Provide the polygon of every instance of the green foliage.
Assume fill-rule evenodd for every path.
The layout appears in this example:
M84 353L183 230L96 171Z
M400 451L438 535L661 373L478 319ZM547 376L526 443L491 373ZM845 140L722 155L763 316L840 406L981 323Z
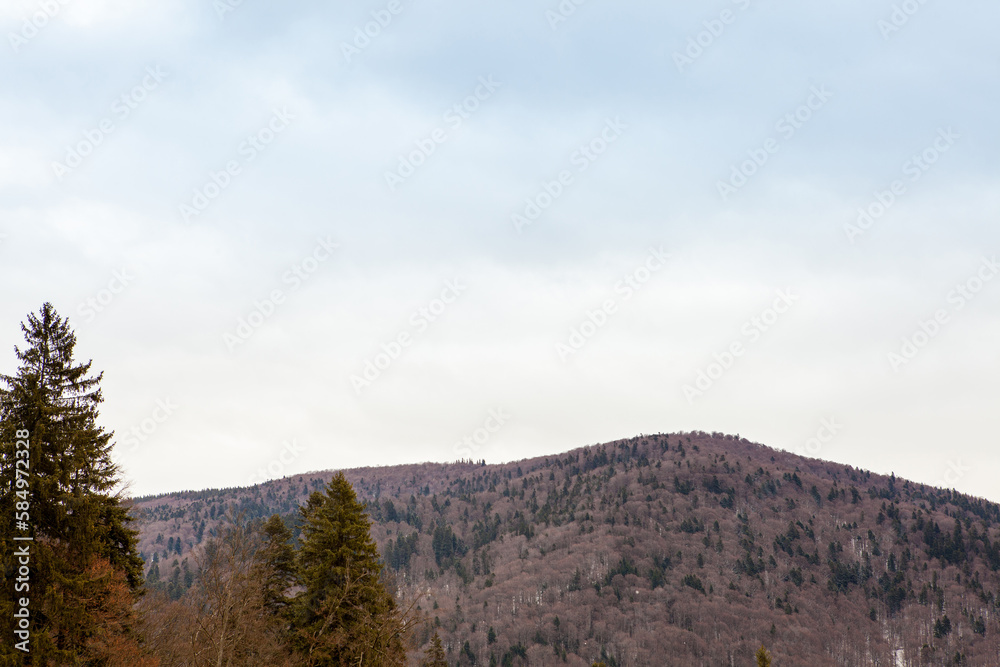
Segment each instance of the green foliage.
M498 539L500 532L501 520L499 515L495 515L494 520L477 521L473 528L473 548L478 549Z
M734 488L725 486L718 478L715 474L710 480L704 480L703 483L704 488L710 493L718 495L721 494L725 494L732 496L735 492Z
M103 649L95 646L96 635L118 643L134 641L130 598L141 594L143 564L136 547L136 532L130 526L131 519L114 489L119 484L119 470L111 460L112 435L97 424L102 374L91 374L91 363L79 364L74 361L76 337L64 318L47 302L21 326L28 347L14 349L20 364L14 376L0 375L0 530L5 537L0 546L0 564L6 573L15 571L12 542L5 536L32 534L30 565L33 664L79 664L80 659L98 664ZM15 501L28 508L27 528L14 526ZM0 610L8 627L12 616L12 595L3 595ZM0 644L0 658L9 659L13 650L9 639ZM28 468L18 485L15 459ZM28 449L15 447L16 440L28 440ZM100 602L114 594L115 606Z
M704 525L698 517L690 517L684 519L679 526L678 531L691 534L699 533L704 531Z
M447 568L453 565L455 561L466 553L467 549L464 543L456 537L451 527L442 522L435 527L432 539L432 547L435 557L435 561L439 567Z
M936 638L942 638L950 634L952 627L952 623L946 614L944 617L935 621L933 631Z
M384 561L386 565L396 571L406 570L409 566L410 560L412 556L418 553L418 533L415 532L408 536L401 536L395 541L389 540L384 550Z
M609 585L614 577L619 574L623 576L634 575L638 575L638 570L632 562L631 560L626 557L622 557L619 562L614 568L610 569L605 578L604 585Z
M527 661L527 648L520 641L519 643L510 647L504 654L500 662L503 667L514 667L516 658L520 658L524 661Z
M467 640L464 644L461 653L462 657L464 657L468 664L473 666L477 664L477 657L471 648L470 642Z
M313 492L300 512L303 542L297 557L298 580L303 589L293 602L293 624L296 648L315 666L355 664L362 660L371 665L399 664L404 655L401 637L404 627L392 597L385 588L380 578L382 568L376 546L370 535L370 522L352 487L339 472L331 481L325 493Z
M848 467L815 461L791 465L791 458L747 442L700 434L681 459L676 441L666 448L664 436L647 436L519 463L484 467L464 464L355 471L351 478L376 527L386 577L397 578L403 597L431 593L419 601L429 613L427 635L437 628L453 667L472 664L465 641L478 664L525 666L517 642L530 645L532 656L546 654L552 664L600 660L609 665L628 653L627 640L613 635L584 645L573 637L586 614L646 614L651 622L698 634L709 645L705 654L667 654L678 663L722 664L721 637L707 638L695 619L712 615L721 622L737 624L744 609L757 613L787 614L809 631L802 641L815 642L816 656L827 626L819 618L835 604L847 611L834 629L871 628L919 601L934 618L962 609L966 631L949 633L949 650L977 651L996 599L1000 541L994 542L999 516L996 504L900 481L890 500L884 479ZM187 505L146 503L143 509L161 507L142 548L163 557L170 535L188 556L203 518L212 510L251 503L268 512L303 503L325 480L312 476L195 498ZM637 660L656 665L671 639L656 632ZM948 573L948 585L929 586L938 559L959 566ZM536 593L511 599L514 575ZM169 580L176 547L158 568L161 580ZM817 511L815 502L844 504L837 515ZM701 591L705 597L668 594L684 587ZM527 601L540 606L539 616L521 615ZM497 609L514 614L495 628ZM767 622L761 628L764 640L774 643L778 629L769 637ZM656 605L664 596L678 601L671 608ZM851 483L875 491L855 496ZM846 633L851 647L864 633ZM546 623L558 613L562 626ZM219 528L209 520L206 537ZM163 542L154 546L153 538L162 530ZM427 526L417 532L403 524Z
M738 560L734 566L734 570L740 574L745 574L749 576L755 576L760 573L765 571L765 566L762 559L754 560L749 551L744 554L742 559Z
M697 575L689 574L682 579L682 584L702 593L705 594L704 586L702 580Z
M675 491L685 496L689 494L693 488L693 484L689 481L680 481L676 475L673 481Z
M292 533L281 518L273 514L260 529L263 543L259 557L261 565L259 574L264 587L265 608L276 614L284 613L288 609L289 603L287 595L288 590L297 583L295 556L295 551L292 541Z
M666 570L672 567L672 562L669 556L659 557L661 556L652 556L653 566L648 573L651 588L655 589L664 585L666 581Z
M448 665L440 637L436 631L431 639L429 647L426 649L424 660L420 663L420 667L448 667Z
M755 653L756 662L758 667L771 667L772 663L771 653L766 649L764 645L762 644Z
M968 551L963 534L961 521L956 521L953 531L949 534L942 531L937 523L929 520L923 527L923 541L927 546L927 551L930 556L940 559L944 563L954 565L960 565L968 560Z

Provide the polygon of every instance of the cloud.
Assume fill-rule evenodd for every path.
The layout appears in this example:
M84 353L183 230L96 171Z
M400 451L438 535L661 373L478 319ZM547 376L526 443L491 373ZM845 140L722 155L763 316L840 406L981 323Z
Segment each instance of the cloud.
M737 432L769 444L798 448L832 415L845 424L821 456L930 481L940 478L949 427L978 472L991 460L985 443L998 360L992 350L998 290L992 285L906 367L895 374L885 359L1000 242L994 219L999 191L990 81L998 75L991 31L999 10L993 4L927 5L885 39L878 26L892 8L862 2L786 7L743 0L710 6L588 2L553 26L546 14L559 4L407 2L388 21L384 3L340 7L312 1L284 7L246 0L219 14L211 3L68 2L0 60L7 85L0 93L0 275L4 283L0 348L12 349L25 314L49 299L78 326L81 354L106 371L105 422L124 439L168 396L181 406L122 459L138 493L243 483L293 438L305 448L288 471L455 457L454 444L500 406L516 416L476 454L492 460L543 453L642 432L694 429ZM735 342L749 343L741 327L790 287L802 298L692 405L681 391ZM615 284L640 264L650 245L663 246L673 258L633 300L615 294ZM566 362L555 351L611 294L621 308ZM350 380L402 333L413 340L360 396ZM328 234L341 248L298 288L283 279ZM900 178L906 189L852 244L844 229ZM932 145L941 128L953 128L960 138L913 181L905 165ZM234 351L223 340L277 291L285 298ZM469 289L420 333L420 313L458 276ZM3 32L18 35L42 3L18 0L0 7ZM1000 498L991 480L970 471L961 488ZM51 166L73 150L89 153L60 180ZM180 211L198 192L210 202L186 223ZM540 213L519 235L511 220L533 204ZM614 142L602 140L602 130L617 119L627 126ZM734 193L720 197L719 182L732 182L735 168L743 176ZM268 129L275 112L294 115L280 133ZM166 73L155 87L143 86L150 67ZM409 174L391 189L385 173L400 173L402 160ZM114 127L81 149L105 119ZM693 42L691 64L676 66ZM486 96L482 78L501 83ZM817 89L831 96L809 108Z

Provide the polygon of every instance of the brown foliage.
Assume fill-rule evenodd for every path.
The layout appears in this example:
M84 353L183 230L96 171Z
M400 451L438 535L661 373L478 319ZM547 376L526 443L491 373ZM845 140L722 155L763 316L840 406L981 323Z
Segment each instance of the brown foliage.
M98 664L104 667L158 667L159 661L151 657L142 645L136 632L137 619L133 606L135 598L123 572L112 567L108 559L94 558L86 570L86 592L85 607L94 631L87 641L84 658L91 664Z
M145 616L147 640L155 653L161 657L163 667L292 667L297 664L289 654L282 635L284 622L268 609L267 581L259 555L261 544L257 533L240 524L229 530L221 539L212 543L199 560L200 576L198 582L181 601L172 602L163 595L153 596L141 606Z
M506 655L511 663L590 665L597 661L631 667L677 664L755 664L755 650L765 641L774 664L844 665L893 664L896 650L907 663L917 664L925 653L940 661L961 654L966 665L993 665L1000 650L1000 547L1000 509L994 503L846 466L797 456L721 434L690 433L639 437L504 465L431 464L350 470L345 475L368 505L374 539L398 575L397 597L422 598L422 610L459 667L470 665L465 642L481 667ZM169 506L169 515L189 511L183 532L210 507L244 499L272 507L300 504L328 472L282 479L259 487L139 501L140 509ZM946 613L956 629L937 638L933 627ZM143 531L143 543L151 542L165 524L157 520L154 532ZM420 629L420 656L433 633Z
M431 638L430 643L425 652L425 656L420 667L448 667L448 665L440 637L436 631Z

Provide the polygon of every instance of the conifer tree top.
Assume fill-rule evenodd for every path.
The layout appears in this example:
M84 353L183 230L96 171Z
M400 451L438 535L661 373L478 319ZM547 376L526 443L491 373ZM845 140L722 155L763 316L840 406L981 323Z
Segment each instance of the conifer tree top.
M132 632L132 604L142 589L143 564L136 548L136 531L130 527L131 518L114 490L119 484L119 470L111 459L111 434L97 424L101 374L91 374L91 362L77 363L74 359L76 337L65 318L61 318L49 302L36 313L30 313L21 325L27 346L14 348L19 368L11 375L0 375L0 510L2 533L9 534L15 506L24 509L32 535L31 557L32 651L36 664L108 664L93 637L111 637L115 646L138 648ZM0 547L0 568L13 572L12 551ZM6 664L4 651L0 648L0 663ZM130 664L146 664L136 657ZM15 456L21 465L15 471Z
M65 387L84 394L96 389L91 395L98 404L101 400L98 386L103 374L88 378L91 362L73 366L73 354L77 340L75 333L71 329L67 318L61 318L51 303L45 302L37 314L29 313L26 321L20 325L29 346L23 350L15 345L15 353L21 364L17 373L18 378L36 377L41 385L52 383L65 383ZM9 384L14 379L8 376L0 376Z

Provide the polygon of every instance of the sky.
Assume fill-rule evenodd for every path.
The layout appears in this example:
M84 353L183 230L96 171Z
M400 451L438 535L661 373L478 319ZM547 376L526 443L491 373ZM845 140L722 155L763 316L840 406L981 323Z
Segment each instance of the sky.
M78 334L76 355L104 373L101 424L115 434L114 454L131 495L246 485L306 471L430 461L510 461L646 433L693 431L732 433L770 446L1000 500L1000 402L999 127L997 122L1000 4L985 1L851 0L835 3L722 0L700 3L592 0L477 2L423 0L269 3L258 0L4 0L0 16L0 373L14 373L21 321L48 300Z

